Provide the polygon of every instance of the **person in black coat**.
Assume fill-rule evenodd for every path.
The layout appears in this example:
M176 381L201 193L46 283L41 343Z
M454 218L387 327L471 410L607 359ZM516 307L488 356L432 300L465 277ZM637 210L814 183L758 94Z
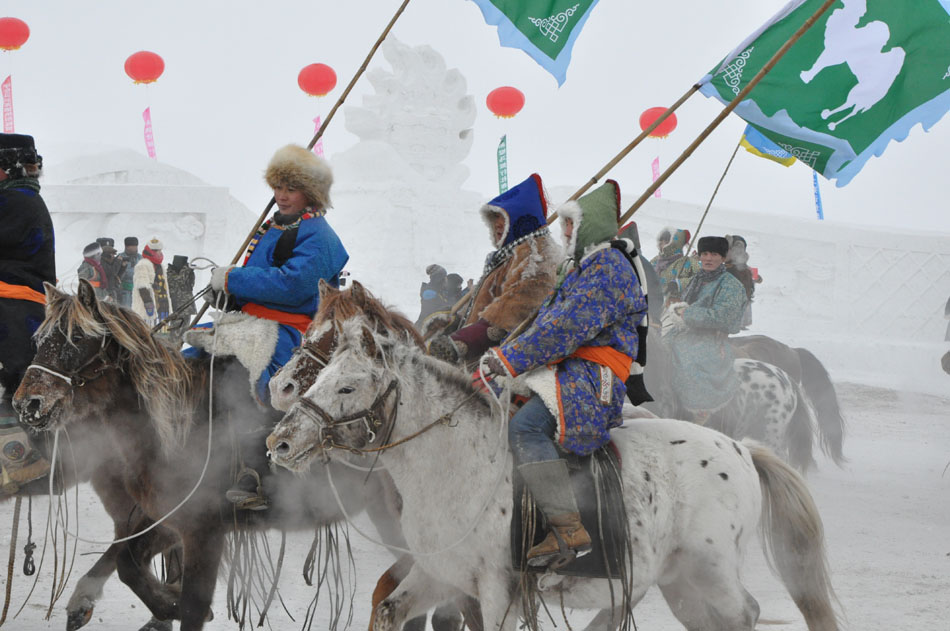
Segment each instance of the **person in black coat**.
M35 353L32 335L44 318L45 302L44 282L56 283L53 224L48 210L40 194L39 178L42 166L42 157L37 154L32 136L15 134L0 134L0 231L0 365L0 465L3 469L1 494L15 492L20 485L42 476L48 471L48 463L32 449L25 433L17 422L17 416L11 404L11 399Z

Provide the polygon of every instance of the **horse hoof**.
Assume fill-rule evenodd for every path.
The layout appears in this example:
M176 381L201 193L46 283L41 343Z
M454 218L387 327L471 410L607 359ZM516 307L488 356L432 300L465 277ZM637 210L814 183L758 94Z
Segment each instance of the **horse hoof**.
M91 619L93 608L92 606L81 606L78 608L67 613L67 623L66 627L67 631L75 631L86 625Z
M153 617L145 625L141 627L139 631L173 631L173 624L171 620L159 620Z

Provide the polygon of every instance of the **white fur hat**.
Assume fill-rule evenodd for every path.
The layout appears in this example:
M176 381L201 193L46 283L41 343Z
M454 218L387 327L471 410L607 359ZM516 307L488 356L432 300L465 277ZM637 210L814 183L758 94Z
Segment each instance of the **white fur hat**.
M300 146L290 144L278 150L269 163L265 173L265 179L270 187L289 186L302 191L310 204L320 209L325 209L331 206L329 191L333 181L333 175L328 163L305 148Z
M152 239L148 241L146 245L150 250L155 251L159 251L163 249L163 244L157 237L153 237Z

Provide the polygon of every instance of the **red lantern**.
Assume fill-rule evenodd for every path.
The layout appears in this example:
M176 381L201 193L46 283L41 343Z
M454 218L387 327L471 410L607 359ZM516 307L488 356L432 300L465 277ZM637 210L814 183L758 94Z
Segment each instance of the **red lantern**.
M0 18L0 49L7 51L19 49L29 38L30 32L28 25L20 19L8 17Z
M673 112L668 117L653 130L648 136L658 138L664 138L674 131L677 125L677 118ZM653 107L646 110L640 115L639 122L641 130L645 130L657 120L669 108L663 107Z
M486 99L486 103L489 110L499 118L511 118L521 111L525 103L525 96L521 91L513 87L506 86L497 88L489 93Z
M337 77L335 72L330 66L320 63L315 63L305 67L299 72L297 80L299 88L311 96L321 97L333 90L337 82Z
M129 56L126 61L124 67L126 74L133 79L135 84L145 83L146 84L153 83L163 74L165 65L162 57L152 52L146 51L139 51Z

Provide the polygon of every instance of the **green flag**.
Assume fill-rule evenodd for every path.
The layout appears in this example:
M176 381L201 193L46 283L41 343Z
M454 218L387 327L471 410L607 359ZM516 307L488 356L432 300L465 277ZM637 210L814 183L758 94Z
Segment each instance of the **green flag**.
M950 109L950 0L839 0L814 24L736 108L736 113L793 156L841 186L847 184L873 155L880 156L891 140L902 141L918 122L926 131ZM824 0L794 0L732 52L700 82L702 93L728 104L804 22L823 4Z

